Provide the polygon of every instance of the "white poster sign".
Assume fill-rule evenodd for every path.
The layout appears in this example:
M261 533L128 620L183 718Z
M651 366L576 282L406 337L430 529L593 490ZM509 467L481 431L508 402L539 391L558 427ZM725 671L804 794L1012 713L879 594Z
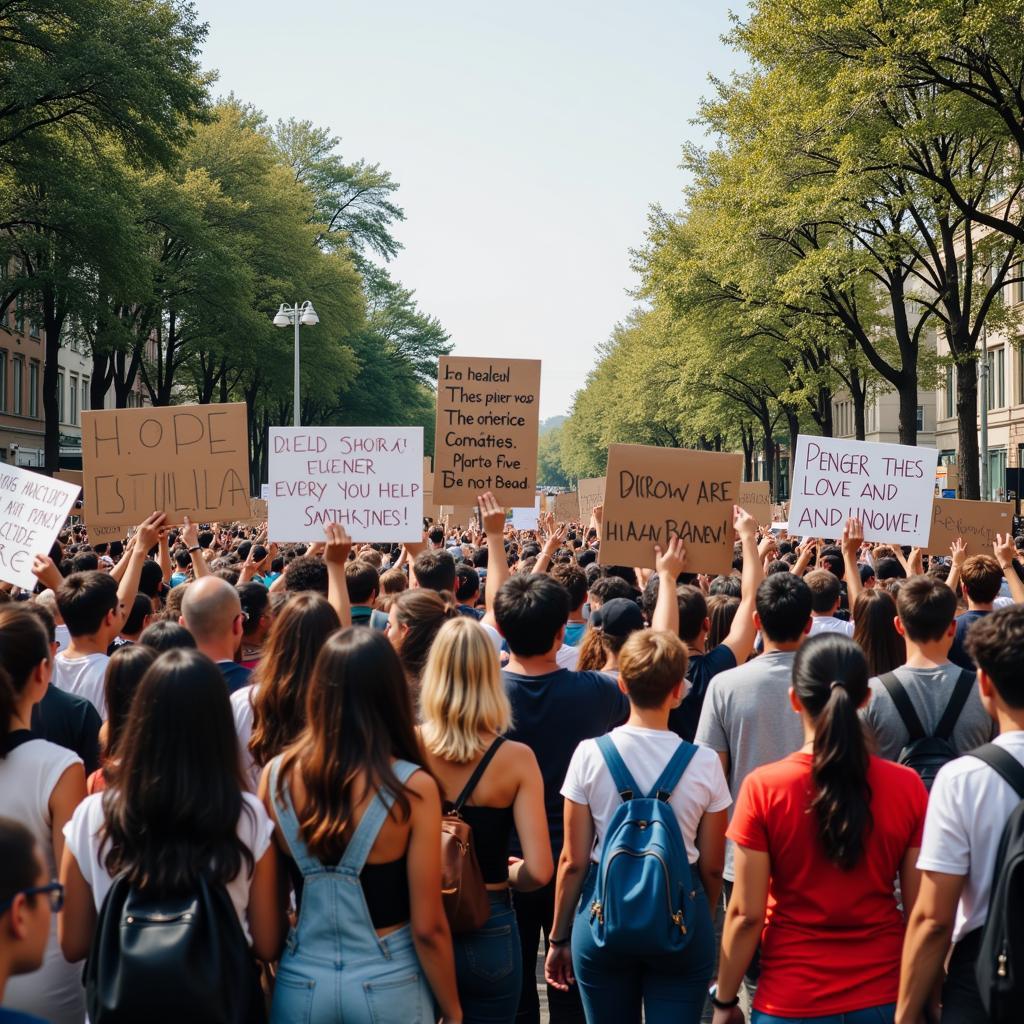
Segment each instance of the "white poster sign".
M13 465L4 465L0 470L0 579L27 590L33 589L37 581L31 571L34 554L48 554L58 534L81 491L79 484L54 479Z
M269 484L261 484L260 497L261 500L269 500L269 495L270 489Z
M283 427L270 429L268 528L271 539L287 542L324 540L324 527L332 521L344 526L353 540L368 542L406 542L422 538L423 494L423 431L421 427Z
M537 495L533 508L513 508L511 511L511 524L515 530L535 530L538 528L541 502L540 496Z
M793 478L793 490L788 520L790 530L796 535L839 539L848 517L858 516L863 522L865 540L924 547L929 541L935 469L938 454L937 449L799 435L797 444Z

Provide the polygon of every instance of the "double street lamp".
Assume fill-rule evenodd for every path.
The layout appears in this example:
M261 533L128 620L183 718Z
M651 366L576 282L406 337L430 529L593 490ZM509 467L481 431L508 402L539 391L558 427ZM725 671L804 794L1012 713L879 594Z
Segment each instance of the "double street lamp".
M311 302L307 299L304 303L291 306L283 302L272 321L275 326L283 328L294 324L294 427L300 427L300 325L307 326L314 326L319 323L319 318Z

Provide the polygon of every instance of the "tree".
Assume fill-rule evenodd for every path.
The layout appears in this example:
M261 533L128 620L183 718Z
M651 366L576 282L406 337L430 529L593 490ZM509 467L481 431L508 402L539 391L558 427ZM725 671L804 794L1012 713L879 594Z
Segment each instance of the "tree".
M561 465L561 443L562 427L555 427L540 434L538 448L538 466L537 479L540 486L559 487L569 487L569 478Z

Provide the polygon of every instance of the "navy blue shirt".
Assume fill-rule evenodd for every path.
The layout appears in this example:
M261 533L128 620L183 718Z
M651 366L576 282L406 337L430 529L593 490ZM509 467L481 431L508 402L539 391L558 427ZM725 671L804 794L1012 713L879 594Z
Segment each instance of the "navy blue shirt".
M250 683L251 670L238 663L223 661L217 663L227 685L230 694Z
M723 643L704 654L690 655L686 676L691 685L690 690L679 706L669 714L669 728L686 741L693 743L699 721L704 698L712 678L719 673L736 667L736 659L731 649Z
M102 722L98 712L88 699L61 689L51 683L43 697L32 709L30 726L33 736L47 740L74 752L82 759L87 776L99 768L99 733Z
M953 643L949 653L949 660L960 667L974 673L977 668L965 648L965 640L969 629L975 622L991 613L987 611L968 610L956 618L956 631Z
M528 676L503 670L502 677L512 706L513 728L508 734L509 739L524 743L532 749L537 759L544 783L545 804L553 854L557 858L563 842L563 799L560 793L572 755L581 741L603 735L629 717L629 703L612 676L597 672L578 672L560 670L543 675Z

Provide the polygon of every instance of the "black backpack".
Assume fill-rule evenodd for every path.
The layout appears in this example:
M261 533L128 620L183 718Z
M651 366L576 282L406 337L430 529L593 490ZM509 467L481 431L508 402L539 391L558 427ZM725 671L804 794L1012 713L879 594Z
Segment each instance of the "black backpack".
M974 674L962 669L949 701L933 735L927 736L918 715L903 685L895 673L891 672L881 676L879 680L888 692L909 735L907 743L899 753L897 763L912 768L920 777L929 791L940 768L960 755L951 741L952 732L967 701L975 681Z
M982 931L981 945L975 968L975 975L982 1003L992 1024L1007 1024L1021 1020L1021 1008L1024 1001L1024 767L1015 757L998 745L989 743L973 751L969 755L984 761L1011 785L1021 799L1004 826L997 852L992 880L988 916Z
M196 891L185 896L160 899L141 897L123 875L116 878L101 907L84 975L88 1016L91 1024L180 1024L183 1020L214 1024L263 1024L265 1008L257 969L233 905L225 887L200 878Z

